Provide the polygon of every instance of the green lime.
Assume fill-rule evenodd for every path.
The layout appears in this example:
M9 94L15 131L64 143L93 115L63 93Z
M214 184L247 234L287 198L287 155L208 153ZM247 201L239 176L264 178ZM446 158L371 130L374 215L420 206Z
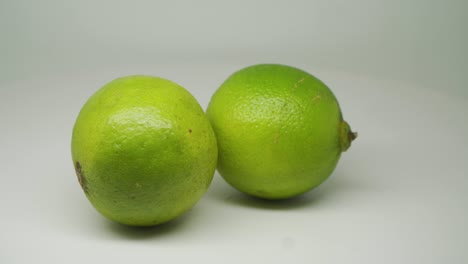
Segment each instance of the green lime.
M243 192L257 197L269 199L279 199L292 197L308 191L322 183L332 172L336 166L342 152L347 150L357 134L352 132L348 124L343 120L339 105L334 95L325 84L313 76L299 69L283 65L263 64L244 68L230 76L213 95L207 110L207 114L217 137L219 154L218 161L218 169L223 178L234 187Z
M171 220L193 207L206 191L210 184L216 167L217 155L216 139L209 122L200 106L191 94L180 86L168 80L146 76L130 76L117 79L109 83L96 92L86 103L81 110L74 126L72 138L72 156L79 182L91 204L102 214L110 219L123 224L138 226L151 226Z

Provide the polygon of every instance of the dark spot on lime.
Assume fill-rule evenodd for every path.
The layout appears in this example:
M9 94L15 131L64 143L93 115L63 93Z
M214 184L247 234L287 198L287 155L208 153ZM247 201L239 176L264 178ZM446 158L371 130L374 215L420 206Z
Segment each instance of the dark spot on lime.
M82 188L85 193L88 193L88 189L86 177L85 179L80 162L77 161L75 164L75 171L79 182Z

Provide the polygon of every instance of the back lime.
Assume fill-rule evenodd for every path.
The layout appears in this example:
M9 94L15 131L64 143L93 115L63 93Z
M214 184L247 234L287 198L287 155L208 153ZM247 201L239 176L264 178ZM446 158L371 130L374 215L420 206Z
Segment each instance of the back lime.
M332 172L336 166L342 152L347 150L356 136L344 120L337 100L329 88L317 78L299 69L283 65L265 64L245 68L231 75L219 88L212 97L207 110L207 114L217 137L219 154L218 169L223 178L234 187L243 192L255 196L268 199L289 198L305 192L321 184Z

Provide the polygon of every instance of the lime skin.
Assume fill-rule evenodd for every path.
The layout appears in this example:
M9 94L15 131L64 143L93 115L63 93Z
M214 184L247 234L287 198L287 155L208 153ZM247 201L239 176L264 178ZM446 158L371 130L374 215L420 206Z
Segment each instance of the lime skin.
M90 202L101 214L112 220L126 225L139 226L151 226L166 222L179 216L194 206L206 191L210 184L216 167L217 157L217 149L215 135L201 107L192 95L182 87L166 79L148 76L127 76L110 82L91 96L81 110L73 129L71 149L73 162L79 183Z
M348 149L355 135L344 120L337 100L331 90L321 81L307 72L290 66L274 64L260 64L241 69L230 76L219 88L212 97L207 110L207 114L217 137L219 155L218 162L218 170L223 178L231 185L242 192L256 197L268 199L281 199L293 197L308 191L325 181L335 169L342 152Z

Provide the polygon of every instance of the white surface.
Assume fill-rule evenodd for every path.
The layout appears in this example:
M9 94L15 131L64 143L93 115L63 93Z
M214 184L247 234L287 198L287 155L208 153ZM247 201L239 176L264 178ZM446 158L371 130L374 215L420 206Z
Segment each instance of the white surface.
M468 199L466 171L467 151L466 99L444 92L424 90L415 86L375 80L355 75L316 71L333 89L340 101L346 118L360 134L350 150L343 155L338 167L329 180L317 189L297 199L273 203L250 199L233 190L217 174L209 191L193 210L175 222L151 229L139 229L123 227L105 220L91 206L80 189L73 170L69 149L71 129L78 111L89 95L108 80L136 69L76 75L72 74L10 83L1 108L2 128L2 144L1 225L4 229L0 242L0 259L6 263L70 259L78 264L95 259L124 262L136 259L156 261L166 260L193 261L196 257L211 264L214 260L231 263L269 261L277 264L293 260L302 263L310 262L341 263L345 262L368 263L462 263L468 260L465 248L468 233L465 228L467 220L466 205ZM220 81L237 66L207 65L179 66L175 67L162 66L137 72L155 72L183 76L174 80L193 89L195 96L205 104Z
M356 1L347 5L331 1L290 1L284 4L259 1L254 6L245 1L217 4L202 1L200 5L149 1L126 3L79 1L3 1L0 5L0 28L2 35L0 86L0 206L1 210L0 263L86 263L173 262L188 263L468 263L467 243L468 159L467 93L465 85L467 36L462 27L467 24L464 1L447 1L438 5L433 1ZM229 187L217 174L207 194L191 211L178 220L156 228L142 229L124 227L110 222L99 215L87 201L77 182L70 155L71 130L79 110L89 96L105 83L122 75L147 74L168 78L188 88L205 108L212 93L229 74L242 67L259 62L278 62L297 66L317 76L330 86L340 102L345 118L359 134L351 149L343 155L333 175L317 189L296 199L273 203L250 199Z

